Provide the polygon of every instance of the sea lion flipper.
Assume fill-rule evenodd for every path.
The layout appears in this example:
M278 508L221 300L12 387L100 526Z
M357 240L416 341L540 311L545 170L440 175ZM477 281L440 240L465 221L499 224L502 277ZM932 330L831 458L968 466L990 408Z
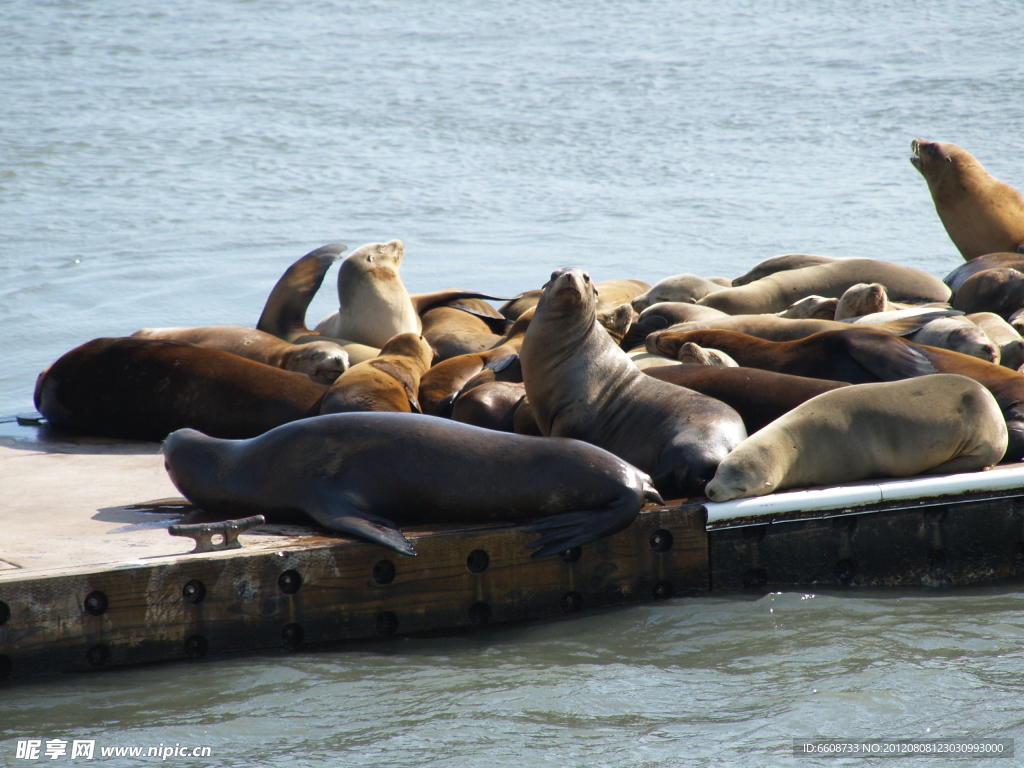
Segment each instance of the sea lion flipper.
M319 503L306 504L304 510L318 523L331 530L354 535L385 546L407 555L417 555L412 545L404 536L393 521L368 512L344 496L330 495L327 500L321 499Z
M604 509L594 510L580 510L555 515L539 520L526 529L529 533L541 533L540 537L528 543L527 548L540 548L531 555L535 558L551 555L596 540L624 529L630 525L639 511L639 505L626 503L623 498Z
M858 363L882 380L891 381L939 373L928 358L912 344L894 336L876 333L851 336L848 346L850 356Z
M310 333L305 324L306 311L313 297L319 289L329 268L341 255L347 246L339 244L328 244L306 254L291 265L277 282L269 295L256 328L289 341L294 341L297 336Z
M516 352L511 354L493 357L484 365L484 369L492 370L496 373L505 370L515 362L520 357Z

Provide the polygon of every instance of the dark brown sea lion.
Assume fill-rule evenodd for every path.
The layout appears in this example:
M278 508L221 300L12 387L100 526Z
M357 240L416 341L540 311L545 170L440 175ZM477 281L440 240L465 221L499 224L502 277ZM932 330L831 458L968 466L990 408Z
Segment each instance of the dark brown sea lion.
M1024 245L1024 194L990 175L973 155L955 144L915 139L911 145L913 156L909 159L925 178L938 214L950 238L966 260L993 253L1019 251Z
M1006 319L1024 306L1024 273L1011 267L1004 267L985 270L971 276L962 283L954 295L952 302L953 307L966 313L992 312Z
M742 417L748 433L752 434L802 403L824 392L851 385L847 383L784 374L748 367L733 368L689 365L677 365L657 368L647 368L644 372L648 375L719 399L737 411Z
M844 259L829 263L774 273L744 286L727 289L709 294L697 303L718 309L730 314L756 314L781 312L795 302L809 295L838 298L850 287L856 284L877 282L885 285L892 300L913 303L944 302L949 299L950 289L937 278L918 269L871 259Z
M536 520L530 530L541 535L528 546L539 548L533 556L549 555L627 528L646 501L662 502L646 475L600 448L577 441L527 437L502 433L415 414L381 413L351 413L323 416L278 428L250 441L217 440L190 429L171 433L162 447L170 479L191 502L209 512L237 516L261 514L272 520L307 516L331 530L359 536L407 554L416 554L398 526L431 523L483 524Z
M950 287L954 294L966 280L975 274L988 269L1008 267L1024 272L1024 254L1016 253L992 253L972 259L953 270L944 278L944 282Z
M242 326L225 325L188 328L144 328L131 335L136 337L185 342L233 353L252 360L287 370L306 374L326 384L332 384L349 366L349 354L336 343L327 341L313 341L300 344L294 344L265 332Z
M732 287L738 287L743 286L778 272L787 271L839 261L840 258L809 254L784 254L767 259L759 263L748 272L732 280Z
M984 385L996 397L1007 425L1010 440L1005 459L1013 462L1024 456L1024 377L1010 369L957 352L916 344L901 337L855 328L844 331L830 331L787 342L772 342L729 331L710 330L681 333L659 332L648 337L649 348L655 353L670 354L688 340L725 351L741 365L790 374L859 384L880 381L892 381L940 372L964 375Z
M95 339L65 354L38 377L35 394L36 408L56 427L112 437L158 441L174 430L189 426L219 437L232 438L251 437L288 422L316 415L327 387L302 374L285 371L226 352L178 342L129 337Z
M1006 427L994 397L981 384L961 375L937 374L901 381L864 384L823 393L786 414L741 444L722 463L706 490L709 499L718 502L767 494L779 489L840 484L878 477L906 477L924 473L972 472L990 468L1003 456L1007 445Z
M507 432L514 432L514 415L517 408L525 397L525 388L522 383L491 381L472 387L467 386L454 401L451 412L451 420L485 428Z
M335 381L324 397L320 410L322 414L365 411L420 412L417 394L421 377L431 366L433 351L425 339L418 334L404 333L394 337L386 343L378 357L353 366Z
M602 446L651 475L657 487L670 497L698 493L712 475L718 462L745 436L742 420L736 412L717 400L644 376L596 321L597 295L588 274L576 269L561 269L551 274L519 351L524 381L534 417L544 435L571 436Z

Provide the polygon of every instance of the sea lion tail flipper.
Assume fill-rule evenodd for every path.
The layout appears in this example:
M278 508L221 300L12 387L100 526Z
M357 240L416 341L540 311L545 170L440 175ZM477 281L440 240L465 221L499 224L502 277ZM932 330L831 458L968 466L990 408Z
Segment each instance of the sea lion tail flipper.
M318 523L331 530L350 534L390 548L407 555L417 555L411 542L406 539L394 522L366 511L345 496L331 496L328 501L323 501L318 505L307 505L305 511Z
M886 381L892 381L932 374L939 372L918 346L899 337L875 332L866 332L848 335L848 352L854 360L873 374Z
M293 341L296 337L310 333L305 324L306 311L313 297L319 289L329 268L341 255L347 246L339 244L328 244L306 254L291 265L277 282L269 295L256 328L288 341Z
M515 352L511 354L493 357L484 365L484 369L488 369L497 373L504 370L513 364L519 357Z
M636 517L639 510L638 504L627 504L625 499L620 499L603 509L580 510L554 515L538 520L525 530L543 535L526 545L530 548L540 547L531 556L535 558L552 555L615 533L629 526ZM635 501L635 496L629 497Z

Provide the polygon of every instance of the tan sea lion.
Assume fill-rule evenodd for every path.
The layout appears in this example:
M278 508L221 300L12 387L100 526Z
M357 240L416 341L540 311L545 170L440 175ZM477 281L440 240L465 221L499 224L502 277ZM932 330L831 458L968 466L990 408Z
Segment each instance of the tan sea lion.
M818 295L828 298L838 298L850 287L859 283L877 282L885 285L892 300L913 303L944 302L950 298L950 290L942 281L922 270L872 259L843 259L828 263L775 273L743 286L726 289L710 294L699 300L698 304L718 309L730 314L751 314L782 312L795 302L809 295Z
M304 374L286 371L219 350L173 341L129 337L95 339L67 352L38 377L35 394L36 407L54 427L118 438L158 441L174 430L189 426L210 434L228 438L252 437L287 422L316 415L327 387Z
M596 321L597 296L588 274L577 269L561 269L554 272L545 287L522 344L520 358L527 394L536 422L545 436L573 436L604 447L652 476L656 487L673 497L700 491L723 456L746 435L739 414L716 400L653 379L641 373Z
M1010 267L1004 267L985 270L973 275L964 281L954 295L951 303L953 307L966 313L992 312L1008 319L1013 313L1024 307L1024 273Z
M1024 341L1019 332L1008 322L994 313L982 312L965 316L976 325L1000 348L999 364L1010 369L1017 370L1024 364Z
M954 294L967 279L976 274L987 269L1009 267L1024 272L1024 254L1013 252L1015 253L993 253L977 257L959 266L948 274L943 280L950 288Z
M810 266L816 266L841 260L840 258L809 254L798 254L785 254L769 258L759 263L748 272L732 280L732 287L744 286L762 278L779 272L799 269Z
M803 403L744 441L724 459L705 491L709 499L717 502L766 494L785 488L834 485L877 477L906 477L928 472L937 474L978 471L994 466L1007 448L1007 430L995 398L980 384L962 375L938 374L901 381L866 384L832 390Z
M320 410L321 414L368 411L419 412L418 391L421 376L430 368L434 353L427 341L419 334L405 333L394 337L387 342L377 358L353 366L335 381L325 396Z
M632 308L638 312L642 312L649 307L657 303L671 302L695 303L708 294L725 289L724 286L693 274L679 274L665 278L632 299Z
M612 279L597 282L596 286L598 293L598 305L599 311L609 311L623 305L629 305L638 296L650 290L652 285L644 281L633 279Z
M503 334L511 324L483 299L461 299L450 305L443 304L431 308L422 314L423 335L434 349L439 360L445 360L459 355L484 351L502 343Z
M959 315L950 317L940 318L930 321L921 328L905 337L915 343L960 352L994 364L1001 364L1000 349L983 330L965 316Z
M306 374L326 384L332 384L349 366L349 354L336 343L327 341L313 341L300 344L293 344L270 334L254 329L241 326L226 325L189 328L145 328L135 332L132 336L144 338L186 342L239 355L245 358L287 370Z
M911 145L913 156L909 159L925 178L939 217L951 239L966 260L993 253L1019 251L1024 245L1024 195L1011 186L991 176L974 156L955 144L914 139Z
M324 416L280 428L248 441L221 441L192 430L175 431L162 445L169 478L187 499L208 512L235 517L262 514L272 521L309 517L330 530L358 536L407 554L416 554L398 526L434 523L478 524L535 521L529 530L540 536L527 546L538 548L534 557L554 554L627 528L646 502L662 503L648 476L607 452L579 441L545 439L508 434L415 414L393 413L348 413Z
M787 341L806 337L815 333L833 330L843 330L850 327L849 323L835 321L808 319L804 320L784 318L773 314L755 315L727 315L704 321L694 321L678 324L667 329L671 331L685 331L716 328L735 331L773 341ZM931 308L926 311L916 312L905 317L870 324L871 329L897 335L906 335L916 331L932 320L960 313L951 309Z
M839 299L812 295L799 300L783 311L775 314L780 317L792 319L812 319L835 320Z
M626 351L627 356L639 370L644 371L651 368L682 365L681 361L658 354L648 352L645 347L642 346Z
M677 355L678 361L683 364L707 366L732 367L738 367L737 362L720 350L702 347L692 342L688 342L682 345Z

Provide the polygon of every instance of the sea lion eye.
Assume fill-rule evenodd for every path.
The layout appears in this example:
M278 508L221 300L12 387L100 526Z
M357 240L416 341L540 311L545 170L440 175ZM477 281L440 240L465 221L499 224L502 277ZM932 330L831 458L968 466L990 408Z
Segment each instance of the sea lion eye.
M588 273L583 273L583 276L584 282L589 283L591 279Z
M367 261L368 263L372 263L374 259L373 255L372 254L368 254L367 257Z

